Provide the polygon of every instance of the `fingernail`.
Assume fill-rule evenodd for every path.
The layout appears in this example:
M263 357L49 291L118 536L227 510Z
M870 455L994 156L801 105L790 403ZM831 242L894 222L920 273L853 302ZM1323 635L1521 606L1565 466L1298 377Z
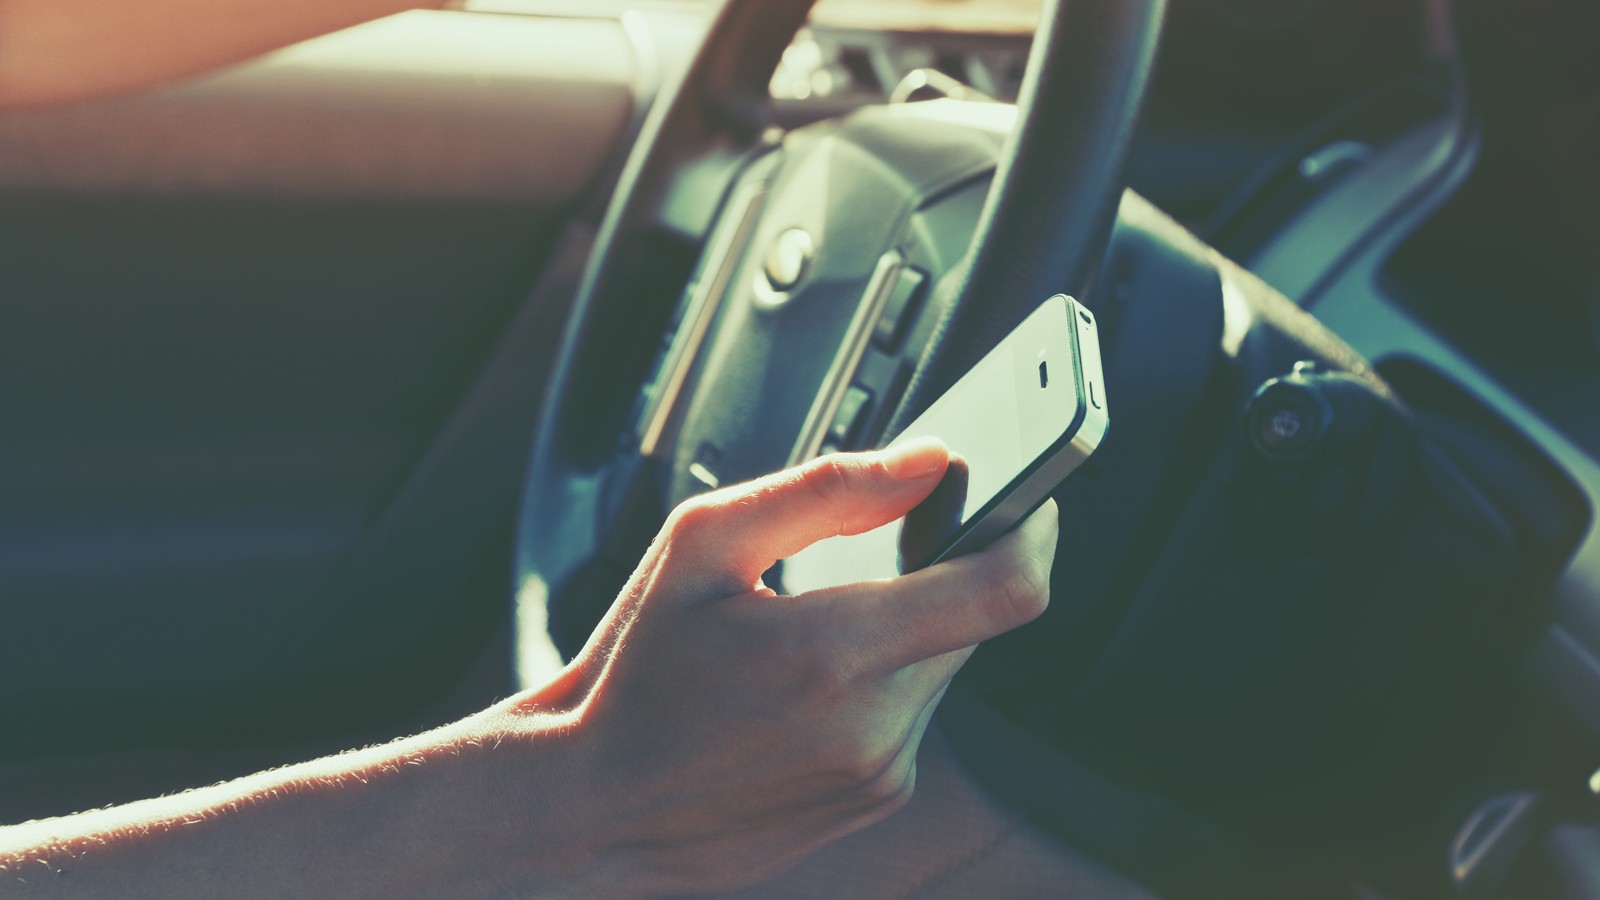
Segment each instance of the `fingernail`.
M923 478L941 471L948 463L949 453L943 442L934 437L924 437L889 447L882 452L881 460L891 477L902 480Z

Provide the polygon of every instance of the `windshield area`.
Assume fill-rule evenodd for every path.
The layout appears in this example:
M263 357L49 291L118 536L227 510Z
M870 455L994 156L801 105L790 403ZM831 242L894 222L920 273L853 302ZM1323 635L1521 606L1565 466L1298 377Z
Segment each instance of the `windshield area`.
M839 28L974 33L986 32L1018 34L1031 32L1039 13L1039 0L848 0L820 0L812 12L813 23ZM467 0L465 7L472 10L588 16L633 10L678 10L712 7L710 0L522 0Z

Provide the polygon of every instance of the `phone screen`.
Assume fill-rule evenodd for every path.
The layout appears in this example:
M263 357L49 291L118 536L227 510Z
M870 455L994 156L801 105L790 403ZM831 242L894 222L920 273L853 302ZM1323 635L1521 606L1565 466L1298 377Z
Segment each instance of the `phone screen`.
M996 354L991 354L935 403L892 443L897 444L927 436L939 437L961 463L946 481L959 485L962 501L959 520L965 522L996 496L1025 464L1021 415L1019 411L1019 390L1038 389L1036 384L1018 384L1014 349L1003 345Z
M1003 490L1025 464L1018 391L1029 386L1016 383L1013 353L1002 345L1001 352L990 355L920 417L894 444L926 436L938 436L951 451L950 467L934 492L904 519L898 538L897 555L900 572L925 563L956 533Z

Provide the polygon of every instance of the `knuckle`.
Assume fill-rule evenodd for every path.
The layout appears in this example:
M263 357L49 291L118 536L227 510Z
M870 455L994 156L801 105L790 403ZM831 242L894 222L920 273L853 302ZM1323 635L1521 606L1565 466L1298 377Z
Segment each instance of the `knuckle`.
M869 733L857 733L853 739L841 742L841 754L837 761L837 774L854 794L871 803L879 803L896 790L903 778L897 777L897 762L901 754L900 744Z
M1029 562L1009 568L997 584L994 595L1003 624L1009 627L1031 621L1042 615L1048 606L1050 598L1050 588L1048 580L1038 566Z
M842 456L830 455L821 457L807 464L801 474L802 482L822 499L830 503L847 494L851 484L852 476L851 467Z
M831 522L832 529L839 533L845 533L855 469L845 456L831 455L819 458L806 465L800 472L800 482L812 495Z
M774 650L776 657L774 670L782 671L788 684L804 698L825 698L833 696L846 687L841 667L835 663L824 638L813 628L798 623L780 631Z
M874 807L897 809L908 803L915 791L916 769L914 761L902 762L896 759L870 782L865 792L865 799Z
M681 540L692 537L707 530L717 516L717 507L713 502L703 497L696 497L685 501L675 508L668 518L663 530L666 536L672 540Z

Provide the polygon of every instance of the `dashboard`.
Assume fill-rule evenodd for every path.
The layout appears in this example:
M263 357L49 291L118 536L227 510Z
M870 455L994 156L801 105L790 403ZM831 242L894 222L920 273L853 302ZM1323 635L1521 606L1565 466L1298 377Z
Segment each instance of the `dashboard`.
M1464 393L1476 419L1506 425L1538 457L1554 459L1567 485L1558 501L1586 536L1559 594L1573 631L1552 631L1532 666L1557 680L1587 730L1600 739L1600 708L1580 698L1600 695L1600 534L1591 525L1600 501L1600 299L1593 167L1580 147L1600 146L1600 118L1578 85L1593 84L1594 64L1579 36L1594 32L1555 16L1485 4L1414 0L1172 0L1161 58L1129 163L1129 184L1202 238L1317 314L1396 381L1411 379L1421 401L1437 399L1434 379ZM779 125L794 127L895 98L917 73L1003 102L1016 99L1040 8L1037 0L822 0L772 80ZM591 17L608 3L555 0L470 0L469 9ZM710 8L697 0L619 0L608 5L628 14L694 17ZM1592 27L1597 13L1566 3ZM1431 372L1419 388L1413 372Z

